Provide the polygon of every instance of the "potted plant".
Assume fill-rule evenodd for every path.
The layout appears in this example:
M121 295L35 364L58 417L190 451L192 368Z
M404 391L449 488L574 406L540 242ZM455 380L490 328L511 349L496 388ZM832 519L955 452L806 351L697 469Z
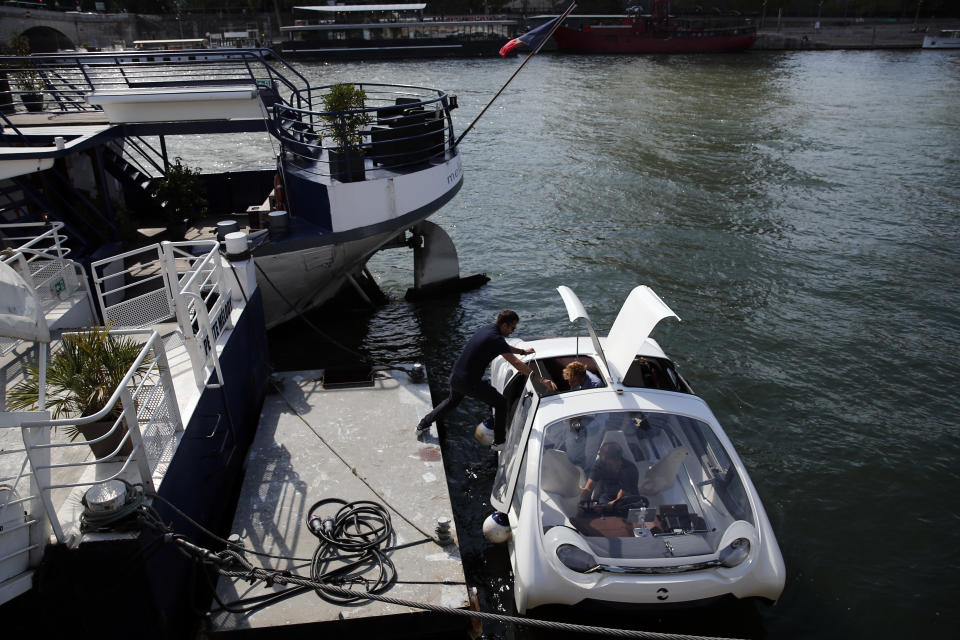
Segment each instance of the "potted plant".
M364 152L362 147L363 127L370 122L370 114L364 111L366 95L362 89L352 84L338 83L330 87L327 93L322 96L324 112L322 116L329 126L329 134L337 146L328 150L331 177L346 182L364 180Z
M42 112L44 82L40 72L27 60L22 60L17 63L16 68L9 72L8 76L12 78L20 93L20 98L28 112ZM17 57L26 58L31 54L29 39L21 34L15 33L7 43Z
M91 416L100 411L120 384L136 360L142 348L141 344L128 337L111 335L108 327L95 327L85 331L64 335L60 348L51 357L46 368L46 403L53 413L54 418ZM39 368L37 363L24 364L24 379L11 390L8 396L8 404L11 409L36 410L39 406ZM101 421L68 427L67 434L71 441L82 435L88 441L104 436L111 429L121 413L122 408L118 402ZM115 450L126 433L126 426L122 424L108 439L90 445L96 458L103 458ZM152 361L148 355L135 371L131 384L136 386L149 370ZM133 451L129 437L119 454L128 455Z
M199 176L200 172L184 164L181 157L177 157L164 176L150 182L149 192L161 205L169 234L173 239L182 240L190 221L205 214L207 203L205 186Z

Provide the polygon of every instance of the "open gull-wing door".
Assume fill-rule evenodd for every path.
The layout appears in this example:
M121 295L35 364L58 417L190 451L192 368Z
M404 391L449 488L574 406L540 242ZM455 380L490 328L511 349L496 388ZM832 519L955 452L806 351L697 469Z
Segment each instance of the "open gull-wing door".
M564 302L571 322L575 322L579 319L583 319L591 338L595 350L606 367L607 363L605 355L591 321L588 316L581 302L575 293L568 286L558 286L557 290Z
M660 298L654 291L644 284L633 289L625 301L615 321L606 341L607 350L610 354L608 366L615 381L621 382L642 345L659 321L667 317L679 318Z

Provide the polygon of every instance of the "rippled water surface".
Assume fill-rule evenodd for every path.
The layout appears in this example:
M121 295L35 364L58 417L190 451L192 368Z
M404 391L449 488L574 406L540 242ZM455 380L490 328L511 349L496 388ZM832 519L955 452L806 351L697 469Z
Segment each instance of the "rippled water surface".
M960 56L941 51L759 53L717 56L624 57L535 57L462 143L465 182L457 198L430 219L446 228L458 247L462 274L486 272L493 280L480 290L415 306L401 300L412 279L412 254L401 250L386 251L371 262L371 270L395 302L373 312L356 312L334 319L329 311L311 316L334 338L382 363L424 361L431 375L435 398L447 392L446 376L466 337L502 308L515 308L523 318L517 335L531 339L570 331L556 286L565 283L579 294L598 328L608 330L625 296L636 284L650 284L684 321L662 323L654 335L723 423L757 486L782 548L788 572L787 588L777 606L736 607L702 613L588 621L670 632L786 638L954 637L960 618L960 502L957 382L960 378L960 214ZM468 400L447 424L444 453L467 567L486 607L508 613L511 600L507 555L479 536L496 462L469 435L485 408ZM322 84L351 80L394 82L442 88L459 96L455 122L459 133L514 70L518 61L475 61L301 66ZM295 322L271 337L277 368L318 367L343 357L303 325ZM272 165L268 154L240 145L208 167ZM490 636L512 636L508 628L487 627Z

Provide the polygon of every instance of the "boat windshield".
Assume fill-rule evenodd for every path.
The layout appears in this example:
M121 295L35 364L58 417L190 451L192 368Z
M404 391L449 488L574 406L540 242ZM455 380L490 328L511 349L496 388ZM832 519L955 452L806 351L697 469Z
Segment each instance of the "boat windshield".
M726 529L736 521L755 522L743 483L724 447L706 422L672 413L619 411L588 414L558 421L545 428L542 451L540 491L541 515L544 532L554 526L566 526L578 530L599 558L655 559L715 553Z

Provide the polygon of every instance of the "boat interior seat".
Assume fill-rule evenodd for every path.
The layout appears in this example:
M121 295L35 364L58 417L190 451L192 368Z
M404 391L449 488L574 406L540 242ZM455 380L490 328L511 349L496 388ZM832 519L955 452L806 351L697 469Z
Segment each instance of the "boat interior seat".
M540 489L547 494L551 501L565 516L570 517L576 515L581 490L585 482L585 475L583 469L572 463L565 452L555 449L549 449L544 451L542 459ZM544 518L547 515L545 509Z
M673 487L676 483L677 475L689 452L685 446L679 446L670 451L654 464L645 469L641 468L642 475L639 486L640 495L653 496Z

